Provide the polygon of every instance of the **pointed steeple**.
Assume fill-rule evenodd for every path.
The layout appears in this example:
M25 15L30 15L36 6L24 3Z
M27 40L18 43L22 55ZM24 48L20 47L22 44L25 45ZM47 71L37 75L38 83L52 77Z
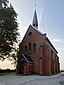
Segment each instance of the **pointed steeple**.
M38 29L38 25L37 14L35 9L33 20L32 24L34 27Z

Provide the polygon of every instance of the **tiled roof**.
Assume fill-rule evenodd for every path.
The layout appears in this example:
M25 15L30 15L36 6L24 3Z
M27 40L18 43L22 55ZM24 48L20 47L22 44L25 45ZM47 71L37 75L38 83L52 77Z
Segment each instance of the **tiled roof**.
M34 63L30 56L29 56L25 54L21 54L21 57L20 55L19 61L23 61L29 63Z

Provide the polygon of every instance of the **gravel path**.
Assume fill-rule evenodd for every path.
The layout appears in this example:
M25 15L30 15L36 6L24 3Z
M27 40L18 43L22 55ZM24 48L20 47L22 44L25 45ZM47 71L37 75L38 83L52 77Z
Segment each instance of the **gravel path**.
M61 74L56 74L58 75L48 76L42 76L34 75L28 76L14 75L10 75L0 76L0 85L64 85L64 76L61 76ZM59 84L59 82L60 82L60 83Z

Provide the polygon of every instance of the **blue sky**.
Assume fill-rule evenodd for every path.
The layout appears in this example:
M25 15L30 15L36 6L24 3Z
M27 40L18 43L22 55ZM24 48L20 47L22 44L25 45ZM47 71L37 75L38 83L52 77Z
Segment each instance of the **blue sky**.
M20 41L21 41L28 27L32 22L33 17L35 8L34 4L35 6L35 2L37 6L36 7L37 14L38 18L39 25L38 29L41 30L42 33L47 33L47 35L52 43L58 51L59 59L60 57L61 69L63 69L64 67L64 0L9 0L13 6L18 15L19 30L21 37Z

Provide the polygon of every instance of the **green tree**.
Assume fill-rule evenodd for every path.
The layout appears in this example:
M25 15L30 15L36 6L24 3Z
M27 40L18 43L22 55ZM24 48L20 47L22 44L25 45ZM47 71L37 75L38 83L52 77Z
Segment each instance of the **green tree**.
M18 27L17 18L17 14L11 4L10 5L8 0L0 0L0 59L5 59L10 57L11 53L12 52L16 50L17 49L13 46L17 43L18 39L17 41L19 33L18 32Z

